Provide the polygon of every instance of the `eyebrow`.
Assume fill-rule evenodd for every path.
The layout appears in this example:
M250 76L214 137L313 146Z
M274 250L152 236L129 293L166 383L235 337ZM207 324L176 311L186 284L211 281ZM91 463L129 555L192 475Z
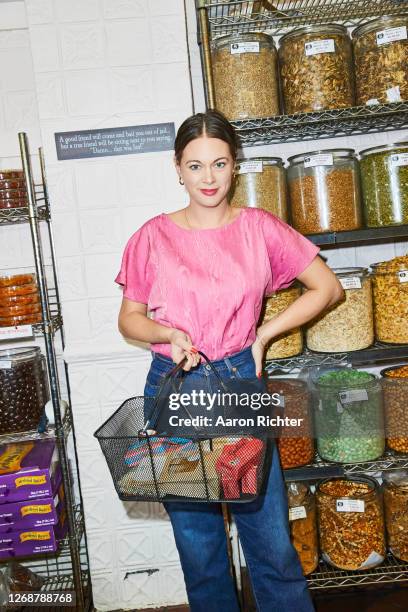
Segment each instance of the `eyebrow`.
M197 163L203 163L199 160L189 160L185 162L186 164L194 162ZM218 158L211 163L214 163L224 159L228 159L229 158L225 157L226 156Z

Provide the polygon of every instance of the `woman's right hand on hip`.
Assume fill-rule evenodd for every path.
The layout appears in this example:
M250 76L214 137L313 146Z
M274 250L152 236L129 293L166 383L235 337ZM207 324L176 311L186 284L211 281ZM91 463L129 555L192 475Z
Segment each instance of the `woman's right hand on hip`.
M199 364L200 360L200 356L197 352L197 348L193 347L191 339L189 335L182 331L174 328L169 337L171 348L171 355L174 362L178 364L186 357L187 361L182 370L188 371Z

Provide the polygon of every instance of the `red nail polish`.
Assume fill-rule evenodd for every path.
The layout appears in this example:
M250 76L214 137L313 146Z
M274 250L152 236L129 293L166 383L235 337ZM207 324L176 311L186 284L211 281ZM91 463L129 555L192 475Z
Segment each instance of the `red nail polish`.
M257 375L258 378L261 378L262 374L262 372L258 372Z
M198 351L195 347L191 347L190 351L194 353L198 353Z

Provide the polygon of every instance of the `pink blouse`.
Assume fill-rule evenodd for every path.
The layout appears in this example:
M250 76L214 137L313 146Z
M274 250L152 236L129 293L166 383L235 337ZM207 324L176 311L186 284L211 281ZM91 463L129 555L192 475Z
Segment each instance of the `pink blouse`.
M189 334L195 347L202 351L213 361L240 351L253 343L264 295L269 295L281 288L288 287L296 277L304 271L319 251L318 247L274 215L262 209L249 207L242 209L240 214L230 223L219 228L191 230L180 227L163 213L151 219L135 232L128 242L124 252L120 271L115 281L123 286L123 296L130 300L146 304L157 323L182 330ZM170 344L152 344L152 351L171 357Z

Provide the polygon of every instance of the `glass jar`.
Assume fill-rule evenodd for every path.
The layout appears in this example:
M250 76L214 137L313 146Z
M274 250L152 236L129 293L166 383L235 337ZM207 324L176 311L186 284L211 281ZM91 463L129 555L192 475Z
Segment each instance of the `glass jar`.
M372 298L371 281L366 268L339 268L333 270L345 291L345 299L326 310L307 326L306 338L307 346L310 350L321 352L345 352L359 350L366 348L372 344L374 339L373 305Z
M360 165L365 220L368 227L377 227L404 224L408 224L408 141L399 143L374 147L360 151Z
M215 39L212 44L212 66L217 109L226 115L229 120L236 120L260 117L267 117L280 114L277 57L277 52L272 37L262 33L246 33L225 36Z
M399 453L408 453L408 414L406 409L406 405L408 396L408 365L388 368L381 370L384 400L384 405L386 436L387 444L389 448Z
M322 366L312 377L316 395L315 426L317 441L317 451L322 459L339 463L350 463L372 461L382 455L385 449L383 416L382 388L379 380L373 374L346 367L328 368Z
M404 344L408 343L408 327L407 323L408 309L408 256L401 256L391 260L370 265L372 269L375 333L376 339L382 342L393 344Z
M351 478L341 477L323 480L318 484L316 493L318 513L318 526L323 559L332 566L345 570L364 570L372 568L380 564L384 559L386 555L381 494L377 481L373 478L356 476Z
M42 320L41 308L38 290L36 282L36 274L29 269L25 268L19 268L12 270L0 270L0 327L12 326L36 323Z
M408 45L407 34L408 16L404 16L384 16L364 24L355 29L352 34L354 53L354 58L356 85L356 105L397 102L408 99Z
M267 344L266 359L274 359L287 358L301 353L303 349L303 340L302 333L300 328L295 328L275 338ZM301 287L296 283L289 288L279 290L273 295L265 299L263 312L259 325L263 324L285 310L297 299L301 296Z
M286 181L285 169L281 158L267 157L257 157L255 158L241 159L237 160L236 175L231 200L232 206L262 208L274 214L286 222L288 219L288 215Z
M304 575L308 575L316 569L319 560L318 547L317 520L316 504L315 497L304 483L291 482L287 486L289 513L289 520L291 539L299 557Z
M27 347L23 348L0 350L0 434L8 434L36 429L38 425L46 403L49 399L46 373L45 358L41 355L39 347Z
M270 394L277 393L284 397L284 416L293 419L299 419L300 427L286 426L282 426L277 443L283 470L302 466L312 462L314 455L314 444L311 411L310 395L307 384L304 381L292 379L285 379L273 377L267 381L268 390Z
M304 112L309 112L348 107L354 106L354 89L352 63L352 46L346 28L340 25L331 24L303 27L292 31L282 37L279 42L279 60L285 113L290 114Z
M408 470L398 470L390 472L383 472L382 476L383 484L385 523L390 551L400 560L408 562Z
M331 149L323 151L316 151L294 156L288 159L290 165L287 171L292 222L293 226L300 232L306 234L360 229L362 222L360 195L360 182L358 162L353 149Z

